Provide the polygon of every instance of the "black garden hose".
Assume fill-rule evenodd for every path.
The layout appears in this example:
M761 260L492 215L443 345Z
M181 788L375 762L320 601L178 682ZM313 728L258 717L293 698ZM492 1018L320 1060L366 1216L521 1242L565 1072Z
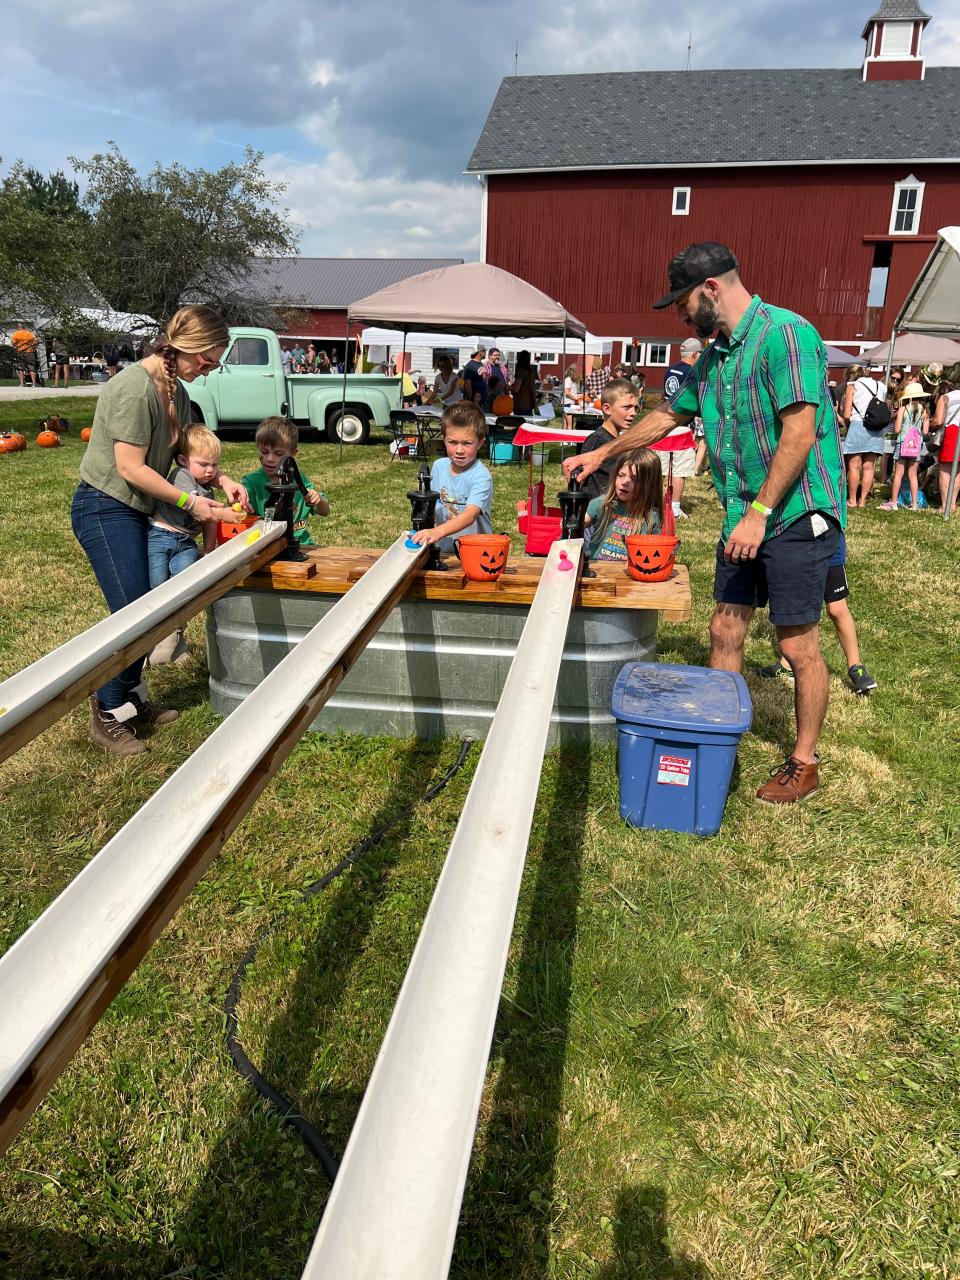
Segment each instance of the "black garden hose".
M224 1010L226 1017L226 1044L232 1060L239 1074L252 1085L257 1092L276 1109L284 1123L298 1134L311 1154L318 1160L329 1180L333 1182L339 1167L337 1159L316 1129L301 1115L298 1107L278 1092L264 1077L248 1057L238 1039L237 1009L243 981L263 942L272 934L278 920L264 926L258 931L234 973L225 997ZM307 901L323 890L365 854L379 845L409 812L406 808L355 845L335 867L306 887L301 894L301 901ZM427 790L418 803L425 803L434 799L461 769L465 763L472 743L471 739L461 739L459 756L434 785Z

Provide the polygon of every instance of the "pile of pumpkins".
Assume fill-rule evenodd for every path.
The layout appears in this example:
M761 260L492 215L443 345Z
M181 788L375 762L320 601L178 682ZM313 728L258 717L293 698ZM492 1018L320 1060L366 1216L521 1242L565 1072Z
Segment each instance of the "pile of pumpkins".
M54 415L38 421L40 429L36 439L37 445L42 448L54 448L61 446L61 436L70 429L70 421L60 416ZM23 434L14 431L0 432L0 454L18 452L26 449L26 439ZM86 442L90 440L91 428L86 427L81 430L81 440Z

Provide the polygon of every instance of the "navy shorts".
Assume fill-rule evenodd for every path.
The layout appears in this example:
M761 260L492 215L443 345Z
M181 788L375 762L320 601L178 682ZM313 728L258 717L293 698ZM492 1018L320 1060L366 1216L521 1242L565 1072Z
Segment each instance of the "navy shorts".
M838 548L841 532L835 521L825 515L826 531L814 537L811 515L805 515L762 544L755 559L742 562L727 562L723 557L724 542L718 542L714 597L717 602L757 608L769 605L770 621L779 626L800 626L819 622L826 593L829 565Z

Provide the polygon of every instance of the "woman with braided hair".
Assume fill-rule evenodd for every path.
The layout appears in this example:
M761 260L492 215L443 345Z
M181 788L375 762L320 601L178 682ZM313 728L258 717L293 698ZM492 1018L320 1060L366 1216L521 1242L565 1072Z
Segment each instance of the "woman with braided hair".
M217 367L228 342L228 330L215 310L205 306L182 307L169 322L151 354L115 375L103 388L98 402L88 447L80 466L80 482L72 503L72 528L92 567L111 612L117 611L150 591L147 549L148 518L158 500L186 508L197 521L218 520L240 522L241 516L199 494L185 494L166 479L178 447L180 434L191 418L189 397L183 385ZM91 696L91 741L113 754L127 757L148 750L137 732L177 719L177 711L155 707L142 680L143 658L139 658ZM244 488L221 473L214 482L224 490L229 501L246 501Z

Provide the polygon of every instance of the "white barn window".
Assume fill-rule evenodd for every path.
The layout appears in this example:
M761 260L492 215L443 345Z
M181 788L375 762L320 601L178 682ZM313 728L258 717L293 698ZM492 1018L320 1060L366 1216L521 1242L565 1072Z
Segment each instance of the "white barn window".
M919 230L924 188L924 184L912 174L895 185L889 234L916 235Z
M672 211L674 215L681 216L689 215L690 209L690 205L691 187L675 187L673 190L673 202Z

